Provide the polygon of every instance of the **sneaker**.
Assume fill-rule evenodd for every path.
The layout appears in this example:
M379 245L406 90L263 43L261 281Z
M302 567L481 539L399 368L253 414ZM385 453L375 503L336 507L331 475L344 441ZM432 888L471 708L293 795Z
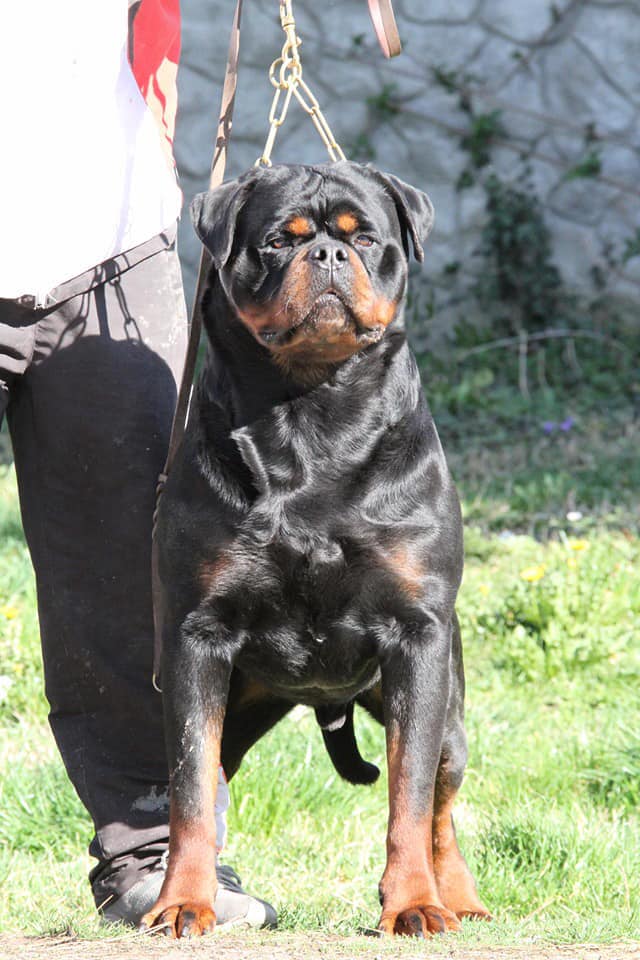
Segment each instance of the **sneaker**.
M277 926L277 915L272 905L248 894L242 889L240 877L229 865L217 865L216 870L218 889L214 906L216 917L216 929L230 929L236 927L264 928L273 929ZM154 868L141 880L136 883L117 898L106 903L100 910L104 923L121 923L131 926L138 927L141 919L151 908L158 898L166 871L167 855L165 854Z
M215 868L218 881L218 889L214 905L218 927L227 929L238 926L244 926L259 929L275 929L277 925L277 915L273 906L267 902L246 893L242 888L239 876L230 866L220 864Z

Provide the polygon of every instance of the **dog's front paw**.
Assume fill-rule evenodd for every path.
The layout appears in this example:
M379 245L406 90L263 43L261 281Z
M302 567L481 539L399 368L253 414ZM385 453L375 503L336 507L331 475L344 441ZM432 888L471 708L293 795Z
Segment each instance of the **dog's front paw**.
M436 934L459 930L462 925L454 913L441 905L425 904L418 903L396 912L383 910L378 929L383 935L391 936L396 935L423 938Z
M197 937L213 931L216 923L215 913L209 904L200 902L186 902L163 907L161 903L156 904L153 909L143 916L139 926L139 931L153 933L157 932L176 939L180 938Z

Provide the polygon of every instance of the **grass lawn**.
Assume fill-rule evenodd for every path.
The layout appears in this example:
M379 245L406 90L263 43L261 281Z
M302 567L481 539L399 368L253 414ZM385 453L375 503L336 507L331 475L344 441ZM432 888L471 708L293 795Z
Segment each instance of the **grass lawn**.
M494 924L467 925L451 942L492 947L536 942L603 943L620 938L640 940L640 727L638 723L640 578L638 490L640 478L637 365L588 355L581 372L538 387L525 399L497 361L490 369L484 356L445 372L425 360L425 383L465 506L467 564L459 605L465 647L470 760L457 811L458 833L482 895L496 917ZM284 933L352 936L378 922L377 885L383 867L386 808L386 778L371 788L351 788L335 775L311 712L301 707L253 750L233 783L228 858L251 888L277 905ZM45 934L67 930L86 937L104 936L94 916L86 880L90 824L65 777L46 724L32 574L19 520L13 469L8 463L0 471L0 933ZM356 720L363 756L383 766L383 732L361 713ZM361 938L359 952L385 956L390 948Z

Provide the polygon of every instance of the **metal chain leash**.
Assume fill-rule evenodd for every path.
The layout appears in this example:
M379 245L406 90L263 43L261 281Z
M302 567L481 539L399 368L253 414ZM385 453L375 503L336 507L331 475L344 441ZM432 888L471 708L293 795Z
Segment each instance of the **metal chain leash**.
M270 127L263 152L256 162L255 166L272 166L271 156L278 130L285 120L292 98L295 97L310 118L324 143L332 161L345 160L345 155L335 139L328 123L322 112L318 101L302 76L302 67L299 51L301 41L297 34L292 8L292 0L280 0L280 21L286 37L280 57L273 62L269 70L269 79L275 90L269 117Z

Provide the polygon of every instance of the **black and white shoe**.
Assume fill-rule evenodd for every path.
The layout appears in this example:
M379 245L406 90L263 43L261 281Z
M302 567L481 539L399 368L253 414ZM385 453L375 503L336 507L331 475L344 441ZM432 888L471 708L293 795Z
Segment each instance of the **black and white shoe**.
M277 925L277 913L271 904L247 894L242 888L241 881L236 872L229 865L217 865L216 872L218 883L218 890L214 906L216 917L216 927L224 930L238 927L274 929ZM117 898L106 903L100 910L103 921L107 923L121 923L137 928L141 919L151 908L158 898L166 871L167 861L166 853L154 868L144 877Z

